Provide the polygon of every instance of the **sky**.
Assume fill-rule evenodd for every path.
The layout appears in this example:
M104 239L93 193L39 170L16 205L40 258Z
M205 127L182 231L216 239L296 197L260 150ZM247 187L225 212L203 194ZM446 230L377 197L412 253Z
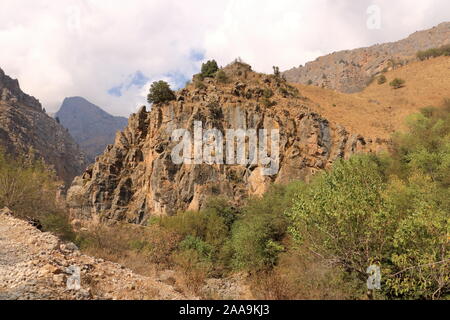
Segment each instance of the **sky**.
M39 99L48 112L56 112L65 97L81 96L115 115L127 116L146 103L146 95L152 81L167 80L174 90L183 87L208 59L216 59L219 65L225 66L239 56L257 71L270 73L274 64L284 70L300 65L331 52L399 40L416 31L426 29L445 21L450 21L450 0L213 0L107 0L67 0L63 1L45 0L1 0L0 23L0 67L10 76L18 79L23 90Z

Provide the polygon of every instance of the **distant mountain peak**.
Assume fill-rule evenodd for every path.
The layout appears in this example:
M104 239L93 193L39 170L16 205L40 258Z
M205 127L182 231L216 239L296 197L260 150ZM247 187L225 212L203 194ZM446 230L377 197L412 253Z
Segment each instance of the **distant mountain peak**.
M98 106L92 103L83 97L77 96L65 98L60 109L55 115L63 126L67 128L71 134L86 154L89 161L93 162L96 156L104 152L107 145L113 143L116 133L124 128L127 124L127 118L114 116L108 113Z

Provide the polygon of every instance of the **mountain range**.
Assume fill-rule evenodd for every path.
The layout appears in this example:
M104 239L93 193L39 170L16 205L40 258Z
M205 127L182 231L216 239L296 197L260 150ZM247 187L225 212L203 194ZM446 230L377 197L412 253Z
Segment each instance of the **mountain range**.
M433 28L426 30L415 32L405 39L395 42L374 45L369 47L336 52L320 57L313 61L288 70L283 73L288 81L297 83L314 85L347 93L350 93L362 91L374 77L385 71L391 70L415 60L417 52L450 44L450 22L444 22Z

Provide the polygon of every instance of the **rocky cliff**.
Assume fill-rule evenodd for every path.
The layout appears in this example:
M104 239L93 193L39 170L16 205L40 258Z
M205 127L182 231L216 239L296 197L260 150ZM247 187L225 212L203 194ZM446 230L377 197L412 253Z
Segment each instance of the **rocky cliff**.
M32 153L37 158L42 159L49 165L53 167L60 178L68 185L76 175L80 174L85 167L84 157L81 153L77 145L65 128L64 128L53 119L45 113L41 105L37 99L22 92L19 85L18 81L10 78L0 68L0 147L13 156L26 155Z
M323 56L312 62L305 63L305 66L300 66L284 72L286 79L291 82L306 84L310 84L340 91L340 92L351 93L360 91L365 88L374 76L384 71L392 69L416 59L416 53L421 50L438 47L443 45L450 44L450 22L445 22L431 29L422 31L416 32L405 39L395 42L382 44L360 49L342 51Z
M86 155L89 162L94 162L96 156L100 155L105 149L108 144L112 144L117 131L123 130L127 123L127 118L113 116L81 97L71 97L64 100L59 111L55 115L63 126L68 129L71 135L79 145L82 150Z
M242 63L234 63L224 69L228 79L227 84L208 77L202 84L191 84L176 93L176 101L154 105L149 113L144 107L130 118L127 127L116 136L115 142L81 176L76 178L68 193L68 203L73 217L97 220L123 220L134 223L143 223L152 215L171 215L180 210L198 210L208 198L215 195L224 195L238 203L248 196L263 193L272 182L285 182L294 179L307 179L318 170L329 167L335 160L361 151L368 152L377 150L381 147L380 142L347 130L337 123L330 122L314 111L314 102L302 96L300 92L279 77L254 73L249 66ZM279 171L273 175L263 175L266 164L262 163L243 165L217 164L175 164L171 155L174 148L179 142L172 139L173 130L186 129L194 136L193 128L196 121L201 121L204 130L214 128L222 132L228 129L256 129L279 130Z

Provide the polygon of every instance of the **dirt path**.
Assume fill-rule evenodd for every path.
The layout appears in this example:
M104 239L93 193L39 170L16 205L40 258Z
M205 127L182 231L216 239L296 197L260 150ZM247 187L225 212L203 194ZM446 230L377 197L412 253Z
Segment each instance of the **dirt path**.
M79 300L102 299L195 299L195 297L186 297L171 286L158 280L138 275L120 265L81 254L73 244L65 244L52 234L40 232L26 222L10 216L5 210L0 210L0 300L73 299ZM73 277L69 267L73 266L80 268L81 290L67 289L67 279Z

